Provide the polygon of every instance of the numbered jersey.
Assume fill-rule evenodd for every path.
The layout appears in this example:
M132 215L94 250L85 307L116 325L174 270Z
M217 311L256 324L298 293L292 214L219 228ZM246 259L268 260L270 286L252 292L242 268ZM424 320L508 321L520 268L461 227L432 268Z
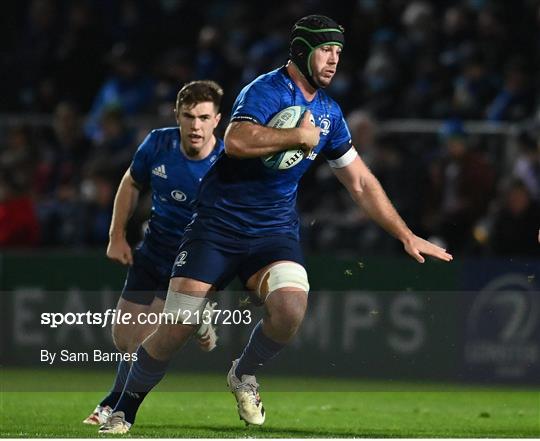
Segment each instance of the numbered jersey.
M319 143L308 157L302 159L298 165L287 170L276 170L264 166L260 158L246 159L234 159L223 153L203 181L196 207L197 217L189 227L193 232L204 231L229 232L236 236L258 237L279 234L291 235L298 238L299 223L295 207L298 183L318 154L322 154L334 167L342 167L348 165L357 154L351 144L350 133L338 104L320 89L311 102L307 101L300 90L288 75L286 68L282 67L256 79L242 90L234 103L231 121L247 121L257 124L266 125L276 113L287 107L295 105L305 106L312 112L316 125L322 128Z
M177 127L152 130L136 151L130 169L133 179L141 186L150 186L152 202L151 215L145 234L143 249L170 261L169 270L183 235L184 228L191 218L193 213L194 202L202 179L216 161L223 148L223 142L218 139L212 153L202 160L191 160L185 155L180 147L180 133Z

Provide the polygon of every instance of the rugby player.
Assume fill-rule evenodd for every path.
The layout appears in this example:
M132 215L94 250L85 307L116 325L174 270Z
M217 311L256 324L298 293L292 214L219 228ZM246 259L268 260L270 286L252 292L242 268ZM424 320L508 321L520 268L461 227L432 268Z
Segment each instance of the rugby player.
M136 317L150 313L160 313L163 309L172 266L182 239L183 231L193 214L193 203L201 180L223 151L223 141L213 135L221 116L219 109L223 93L222 88L214 81L195 81L185 85L178 93L174 112L178 126L153 130L140 145L134 156L132 163L121 180L115 199L106 256L125 265L130 265L121 296L116 308L134 318L135 324L115 324L112 330L113 340L119 352L134 353L140 344L157 326L136 321ZM152 204L151 217L142 242L133 253L126 239L126 225L136 206L140 190L149 185L152 192ZM110 392L83 422L87 424L102 425L110 415L122 392L131 364L127 361L121 361L118 366L116 378ZM217 338L212 323L201 324L197 332L200 348L208 352L215 347ZM211 316L213 306L207 303L206 309Z
M225 152L202 181L194 219L187 227L172 274L164 310L199 312L208 304L207 293L226 284L236 275L264 306L266 315L255 327L243 352L233 363L227 377L228 384L237 401L239 415L246 423L260 425L266 420L255 372L279 352L293 338L302 322L306 308L309 284L299 243L299 223L295 207L298 182L318 154L323 155L340 181L350 193L354 201L379 224L403 243L405 251L419 262L424 262L424 254L449 262L453 257L443 249L413 234L395 210L378 181L366 166L352 145L349 131L339 106L324 91L335 75L344 43L344 30L333 19L318 15L310 15L299 20L292 29L288 64L259 77L241 91L235 102L225 137ZM164 376L170 359L194 332L194 325L178 323L161 325L139 347L122 395L110 419L100 428L100 433L126 433L134 422L137 410L146 395ZM294 104L308 107L298 128L276 129L265 126L276 113ZM289 170L275 170L265 166L260 158L300 146L305 158ZM316 126L310 123L313 116Z

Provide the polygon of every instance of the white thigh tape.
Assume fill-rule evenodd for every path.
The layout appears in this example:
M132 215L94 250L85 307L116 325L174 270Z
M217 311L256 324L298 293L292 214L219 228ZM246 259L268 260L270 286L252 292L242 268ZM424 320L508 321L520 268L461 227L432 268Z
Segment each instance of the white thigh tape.
M281 288L298 288L304 290L307 294L309 291L309 284L307 274L305 268L300 264L292 262L283 262L273 266L262 276L258 287L257 292L262 301L265 301L267 296L274 291Z
M163 312L167 314L167 323L182 323L194 325L197 325L201 323L203 319L203 312L209 299L202 297L197 297L169 290L167 296L164 307Z

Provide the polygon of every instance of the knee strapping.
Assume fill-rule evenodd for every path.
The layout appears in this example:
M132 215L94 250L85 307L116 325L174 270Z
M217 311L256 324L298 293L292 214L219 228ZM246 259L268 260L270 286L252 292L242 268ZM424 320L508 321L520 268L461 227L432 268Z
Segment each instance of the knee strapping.
M269 294L278 289L283 288L298 288L304 290L307 294L309 291L309 284L306 270L302 265L292 262L283 262L270 267L261 277L256 291L259 298L264 302Z
M174 291L169 289L163 311L166 315L166 319L168 323L178 323L194 325L199 325L203 319L203 312L208 302L207 298L193 296Z

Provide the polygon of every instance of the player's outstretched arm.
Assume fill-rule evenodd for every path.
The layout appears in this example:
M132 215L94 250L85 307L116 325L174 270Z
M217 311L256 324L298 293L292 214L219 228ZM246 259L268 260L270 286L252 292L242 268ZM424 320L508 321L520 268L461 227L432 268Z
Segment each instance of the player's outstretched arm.
M307 152L311 151L319 142L320 134L320 128L313 126L310 120L311 112L306 111L298 128L282 129L278 129L264 126L248 121L236 121L229 124L224 137L225 151L229 156L241 159L265 156L277 153L286 150L294 148L300 148Z
M123 264L132 265L133 261L132 252L130 247L126 239L126 226L129 219L133 213L137 204L139 194L139 190L128 169L124 175L119 185L114 202L112 218L109 233L109 241L106 254L108 258L119 262Z
M411 231L392 205L378 180L371 172L359 156L354 161L345 167L333 169L337 177L350 193L354 201L368 213L370 217L391 234L402 242L407 253L421 263L425 261L423 255L429 255L444 261L452 261L452 255L442 248L417 236Z

